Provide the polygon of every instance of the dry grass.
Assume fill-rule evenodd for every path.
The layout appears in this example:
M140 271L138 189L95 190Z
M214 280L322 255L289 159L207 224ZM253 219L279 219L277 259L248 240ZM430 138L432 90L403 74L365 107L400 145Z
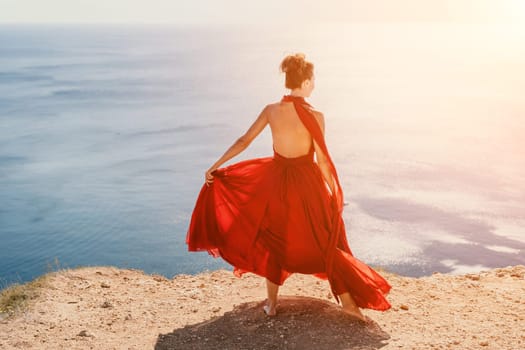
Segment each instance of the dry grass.
M48 285L49 274L46 274L35 279L35 280L22 284L13 284L2 290L0 290L0 316L6 317L7 316L11 316L26 309L29 304L39 296L40 291Z
M48 286L49 276L58 272L64 270L56 257L53 261L47 264L47 273L38 277L33 280L23 284L17 283L12 284L3 289L0 289L0 319L11 316L26 309L31 301L35 300L39 295L41 290Z
M61 265L56 257L53 263L48 263L47 268L47 273L38 277L35 279L26 283L14 283L1 290L0 288L0 320L22 312L27 309L31 302L38 298L40 292L49 286L49 281L51 276L86 267L87 266L77 266L73 268L67 268ZM158 276L157 279L167 279L162 276ZM137 271L144 272L141 270L135 270ZM105 266L108 267L115 268L111 266Z

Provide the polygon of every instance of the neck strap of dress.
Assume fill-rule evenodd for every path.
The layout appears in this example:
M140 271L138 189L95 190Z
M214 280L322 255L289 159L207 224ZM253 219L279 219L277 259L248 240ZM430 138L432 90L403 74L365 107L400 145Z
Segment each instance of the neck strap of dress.
M335 193L332 193L336 203L338 211L342 213L343 205L343 196L337 173L334 165L327 148L323 133L317 120L311 110L312 107L302 96L284 95L281 101L286 102L293 102L296 111L302 123L307 129L325 156L328 162L335 187Z

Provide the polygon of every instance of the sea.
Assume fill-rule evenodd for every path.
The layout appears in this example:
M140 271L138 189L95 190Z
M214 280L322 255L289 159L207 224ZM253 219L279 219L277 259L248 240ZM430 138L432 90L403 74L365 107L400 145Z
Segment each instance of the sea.
M207 168L250 126L266 104L277 102L287 92L279 65L285 55L301 51L315 64L316 88L308 101L325 115L327 144L338 171L345 197L344 217L349 243L356 257L370 265L407 276L420 277L436 272L456 274L525 263L525 45L525 29L509 24L402 22L323 22L302 26L238 25L58 24L0 24L0 287L30 280L51 270L81 266L111 265L165 275L190 274L232 266L203 252L189 253L185 241L190 217ZM271 136L267 128L244 152L229 162L272 155Z

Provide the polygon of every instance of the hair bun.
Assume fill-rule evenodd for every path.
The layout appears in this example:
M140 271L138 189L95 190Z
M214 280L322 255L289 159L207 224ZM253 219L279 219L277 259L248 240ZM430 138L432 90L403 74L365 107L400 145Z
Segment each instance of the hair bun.
M302 82L307 79L311 79L313 74L313 64L305 60L305 54L301 53L297 53L295 54L286 56L281 63L280 68L282 72L286 73L286 82L285 84L287 88L293 89L301 86Z
M281 64L281 71L285 73L289 72L290 71L302 71L303 69L306 65L305 55L302 53L296 53L296 54L285 57Z

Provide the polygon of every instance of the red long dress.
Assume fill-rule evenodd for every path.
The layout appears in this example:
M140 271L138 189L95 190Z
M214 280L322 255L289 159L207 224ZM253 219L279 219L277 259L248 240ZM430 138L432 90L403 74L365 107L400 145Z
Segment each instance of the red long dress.
M392 305L384 298L391 288L388 282L373 269L353 256L347 241L344 223L342 216L343 198L336 170L330 157L319 124L310 110L311 106L301 97L287 95L281 100L293 102L299 117L327 158L336 189L335 193L331 195L318 165L314 160L314 150L313 145L308 154L292 158L284 157L275 151L273 156L242 161L213 171L214 181L210 186L203 185L197 199L186 238L189 251L207 251L214 257L221 257L233 266L235 275L239 277L246 272L253 272L281 286L292 273L312 274L321 279L328 279L333 294L338 302L338 294L349 292L359 307L385 311Z

